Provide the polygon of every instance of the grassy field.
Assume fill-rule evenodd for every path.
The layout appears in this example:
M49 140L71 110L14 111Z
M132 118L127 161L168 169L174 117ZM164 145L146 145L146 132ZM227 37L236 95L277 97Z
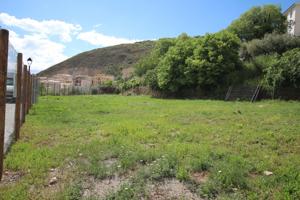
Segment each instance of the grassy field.
M300 102L263 101L255 103L200 100L164 100L147 97L99 96L69 96L67 97L41 97L38 105L34 106L21 131L21 139L12 147L5 160L5 173L4 180L0 185L0 199L169 199L300 199ZM274 173L266 176L266 171Z

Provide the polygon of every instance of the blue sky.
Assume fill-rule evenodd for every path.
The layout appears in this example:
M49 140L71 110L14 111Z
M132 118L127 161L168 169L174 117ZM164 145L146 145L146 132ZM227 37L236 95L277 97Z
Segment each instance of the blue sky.
M183 32L185 32L192 36L215 32L225 28L235 19L239 17L242 13L254 6L269 4L275 4L281 6L283 10L287 9L296 0L225 0L221 1L201 0L87 0L83 1L69 0L20 0L16 1L8 0L1 0L0 5L0 26L10 30L10 40L16 50L25 53L24 57L31 56L34 61L32 66L35 71L39 71L76 54L91 49L123 43L128 43L140 40L155 39L163 37L174 37Z

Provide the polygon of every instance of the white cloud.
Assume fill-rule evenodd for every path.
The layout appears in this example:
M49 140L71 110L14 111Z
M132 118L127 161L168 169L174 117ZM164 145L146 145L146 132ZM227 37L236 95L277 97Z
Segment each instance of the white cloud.
M77 34L81 30L81 26L64 22L59 20L45 20L39 21L29 18L17 18L8 14L4 13L0 13L0 23L8 27L16 28L15 27L22 29L25 33L24 35L20 35L10 29L10 41L17 51L23 53L23 57L25 61L30 56L33 60L32 69L34 72L38 72L47 68L68 58L69 57L64 54L65 46L62 42L71 42L73 36ZM52 36L58 36L59 43L50 38Z
M39 21L31 18L18 18L5 13L0 13L0 24L2 24L10 29L10 41L17 51L23 53L24 61L30 56L33 60L32 69L34 72L38 72L62 61L68 58L65 54L66 47L64 42L71 42L74 37L80 40L85 41L93 45L100 46L110 46L125 43L133 43L139 40L134 40L105 35L94 30L86 32L81 32L82 28L80 25L73 24L58 20L43 20ZM22 34L15 32L19 29L23 30ZM94 28L101 26L101 24L96 24Z
M72 35L74 35L78 33L82 29L80 25L78 25L67 23L63 21L57 20L45 20L39 21L29 18L23 18L19 19L6 13L0 13L0 23L1 23L7 26L17 27L29 32L47 36L58 36L62 42L70 42L72 39Z
M32 66L32 72L38 72L46 68L62 61L68 58L64 53L65 46L61 43L53 42L43 35L36 34L28 35L21 36L14 32L15 31L10 31L10 41L12 44L18 51L23 53L23 59L25 62L28 57L31 57L33 61Z
M134 40L123 38L116 37L112 36L105 35L94 30L86 32L82 32L77 35L77 39L79 39L87 42L91 44L96 46L100 46L104 47L106 46L110 46L127 43L133 43L138 41L140 40Z

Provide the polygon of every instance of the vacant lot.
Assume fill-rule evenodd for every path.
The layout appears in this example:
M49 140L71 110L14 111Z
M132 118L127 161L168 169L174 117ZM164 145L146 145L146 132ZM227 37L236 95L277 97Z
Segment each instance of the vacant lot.
M5 173L4 180L0 185L0 199L151 199L300 199L300 102L263 101L255 103L194 100L163 100L143 97L103 96L71 96L69 97L41 97L39 104L34 106L21 131L21 140L12 147L5 160Z

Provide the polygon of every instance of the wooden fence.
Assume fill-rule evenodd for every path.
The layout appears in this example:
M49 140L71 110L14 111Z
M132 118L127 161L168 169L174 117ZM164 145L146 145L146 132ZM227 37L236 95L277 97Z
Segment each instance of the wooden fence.
M16 74L15 79L16 79L14 87L16 92L15 101L14 120L14 128L14 137L16 142L20 137L20 129L26 118L26 114L28 114L30 109L32 105L36 103L38 99L38 88L39 86L37 77L30 73L30 68L23 64L23 58L22 53L18 53L16 60ZM5 154L4 149L5 128L6 106L7 71L8 63L9 36L9 31L0 28L0 180L1 182L3 171L3 162Z

